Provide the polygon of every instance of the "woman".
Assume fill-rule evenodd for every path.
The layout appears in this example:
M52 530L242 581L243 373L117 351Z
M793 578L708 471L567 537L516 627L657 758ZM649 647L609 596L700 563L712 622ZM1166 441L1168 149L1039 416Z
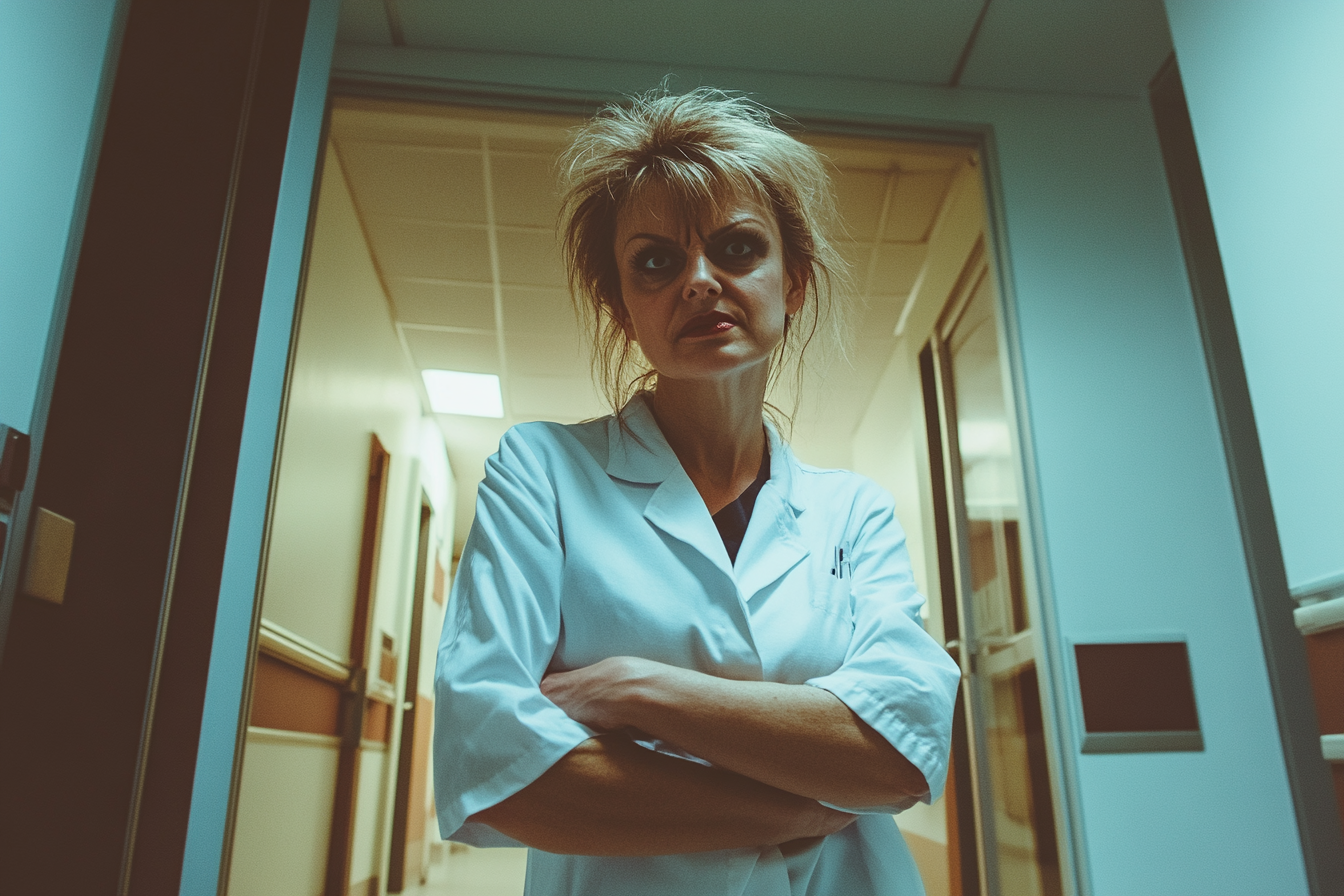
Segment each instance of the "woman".
M703 89L683 96L651 95L606 111L583 128L566 157L565 249L572 283L587 298L597 330L598 362L618 412L610 417L570 426L534 422L510 429L489 462L454 587L439 654L435 776L442 835L476 845L529 845L529 894L916 894L923 889L890 813L936 796L945 781L957 668L917 622L920 602L891 500L877 485L852 473L802 466L763 416L767 387L825 315L831 274L840 267L824 228L831 202L825 171L816 153L772 126L765 111L743 99Z

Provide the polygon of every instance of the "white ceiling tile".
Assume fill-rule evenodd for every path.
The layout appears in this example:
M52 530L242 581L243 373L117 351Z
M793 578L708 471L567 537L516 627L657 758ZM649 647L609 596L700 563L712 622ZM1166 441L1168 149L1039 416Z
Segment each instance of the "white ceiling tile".
M860 318L861 322L855 331L867 335L886 334L893 334L908 295L881 295L869 297Z
M847 263L854 288L857 294L862 295L867 292L870 261L873 251L872 247L858 244L848 241L837 241L836 248Z
M470 281L480 283L491 283L488 239L484 229L469 229L428 222L376 217L369 217L367 223L375 258L385 277L410 277Z
M530 138L507 136L500 136L500 131L494 128L490 132L490 147L492 152L511 153L524 153L545 157L551 165L569 143L569 130L583 123L583 119L578 119L555 116L531 116L535 123L545 122L549 127L548 139L539 139L538 127L533 131L534 135Z
M888 172L868 169L842 169L833 174L832 181L839 211L848 237L858 241L872 241L876 239L882 205L887 186Z
M425 330L407 326L402 329L416 367L420 369L443 369L482 373L501 374L496 337L492 334L486 335L455 333L433 330Z
M359 141L344 141L339 144L340 154L361 212L366 215L410 217L451 223L485 224L486 217L482 155L431 147Z
M495 153L491 153L491 162L495 220L498 225L518 225L543 227L552 233L556 227L559 209L557 177L553 158L549 156Z
M869 290L871 295L907 295L912 288L927 255L927 244L880 244L877 250L877 260Z
M498 235L501 281L508 285L540 286L562 289L568 287L560 258L559 248L555 234L550 232L519 232L501 231Z
M389 277L388 282L397 319L402 322L471 328L492 329L496 326L492 286L457 284Z
M926 240L950 187L955 171L951 169L920 171L902 171L898 177L892 199L892 205L883 237L887 240L907 242L922 242Z
M586 343L579 339L577 333L548 335L517 333L506 332L505 347L508 367L511 374L531 376L567 376L588 379L590 368Z
M503 286L502 291L503 316L505 328L509 332L547 334L555 334L567 337L578 332L578 320L567 289L513 286Z
M866 169L883 172L896 168L903 170L921 170L953 167L963 161L972 150L964 146L893 141L855 137L805 133L799 138L818 149L837 168Z
M481 141L478 127L461 127L462 123L453 118L445 118L441 111L446 108L348 97L338 97L334 99L330 133L338 144L355 141L393 143L441 148L454 148L480 152Z
M515 376L510 379L511 403L514 414L519 418L554 420L562 422L574 422L604 415L610 412L587 376Z

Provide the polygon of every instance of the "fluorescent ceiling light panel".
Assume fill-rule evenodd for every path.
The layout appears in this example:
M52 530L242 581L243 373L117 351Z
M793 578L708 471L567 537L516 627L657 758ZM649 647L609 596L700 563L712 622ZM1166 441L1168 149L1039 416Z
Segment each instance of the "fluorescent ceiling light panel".
M498 375L446 370L427 369L422 371L422 377L430 399L432 410L436 413L440 413L499 418L503 417L502 397Z

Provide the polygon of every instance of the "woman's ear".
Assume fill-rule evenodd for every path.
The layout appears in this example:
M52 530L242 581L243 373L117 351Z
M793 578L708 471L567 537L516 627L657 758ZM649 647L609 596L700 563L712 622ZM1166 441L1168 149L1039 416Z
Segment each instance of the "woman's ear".
M810 271L805 268L799 268L788 272L785 297L785 306L786 314L794 316L803 306L810 281Z

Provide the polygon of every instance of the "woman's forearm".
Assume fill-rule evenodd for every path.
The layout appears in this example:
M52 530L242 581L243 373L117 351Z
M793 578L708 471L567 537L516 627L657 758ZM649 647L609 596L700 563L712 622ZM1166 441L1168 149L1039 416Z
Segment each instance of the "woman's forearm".
M824 836L842 828L854 818L792 793L788 793L728 771L649 751L620 736L594 738L579 745L530 785L500 803L473 816L473 820L483 822L527 845L549 852L586 855L659 855L780 844L801 838Z
M725 679L649 661L620 656L583 669L548 677L542 688L574 718L601 729L634 727L731 771L788 792L849 807L886 805L925 794L928 786L921 772L832 693L808 686Z

